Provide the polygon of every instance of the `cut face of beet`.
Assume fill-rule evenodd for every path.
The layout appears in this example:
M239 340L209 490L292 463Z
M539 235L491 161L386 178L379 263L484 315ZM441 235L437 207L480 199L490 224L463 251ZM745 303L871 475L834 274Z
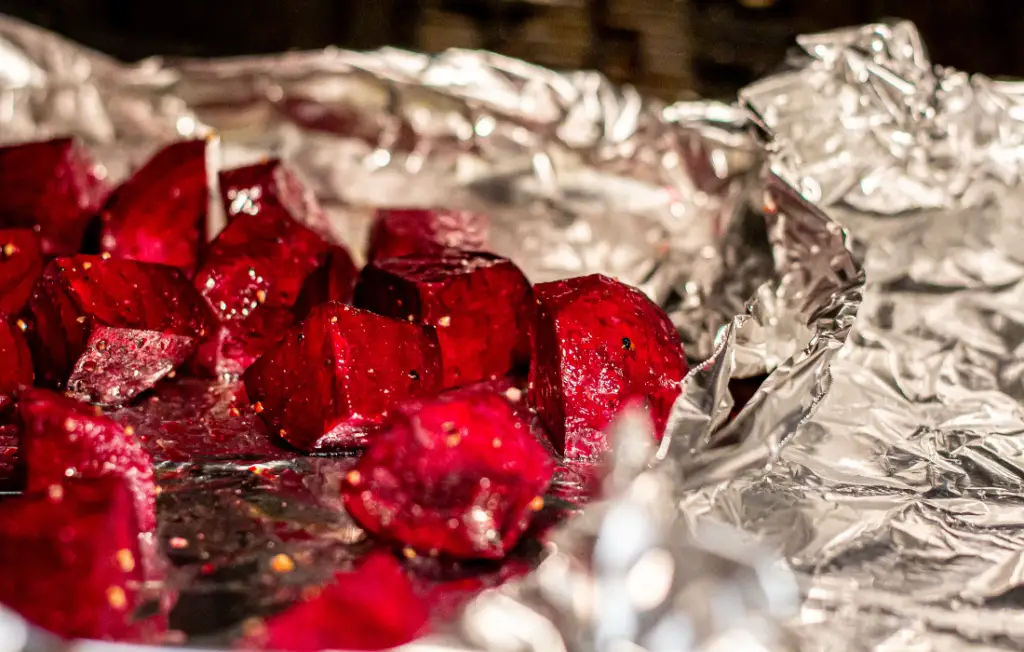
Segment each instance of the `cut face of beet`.
M677 333L667 316L640 291L601 275L594 275L535 285L534 290L537 302L531 363L529 399L543 422L556 449L569 458L594 458L609 448L603 431L627 402L641 400L647 405L658 439L662 437L671 407L681 390L681 382L688 370L683 348Z
M65 478L63 482L0 504L0 602L17 611L32 623L63 637L128 641L140 638L140 624L132 621L142 576L138 535L130 492L118 479L69 480Z
M523 273L509 260L490 253L448 251L440 254L409 256L379 260L364 268L356 292L355 305L388 316L435 327L443 356L443 386L453 387L502 376L527 364L529 359L529 314L533 305L531 288Z
M0 491L21 491L24 485L23 470L19 460L20 441L19 428L16 423L3 423L0 417Z
M299 297L296 302L294 312L299 319L304 319L313 307L325 302L351 303L358 275L358 271L348 251L342 247L334 246L331 250L326 263L322 265L307 278Z
M501 396L480 393L464 397L450 397L406 404L389 427L374 438L354 471L348 474L343 488L346 510L367 530L421 554L439 554L460 558L502 558L511 550L543 504L542 495L551 481L553 470L552 458L530 433L528 424L516 415L511 405Z
M77 398L103 405L122 405L185 361L194 349L197 339L207 331L211 318L202 300L179 270L172 267L92 256L55 259L48 265L29 303L33 323L27 332L39 381L49 386L66 389Z
M31 355L20 328L17 322L13 323L0 317L0 423L3 423L3 416L13 404L16 392L22 387L31 385L34 378Z
M0 229L0 314L16 315L24 308L32 292L34 286L44 267L44 263L38 237L32 229Z
M247 393L255 409L270 429L295 447L305 451L356 447L365 444L367 435L379 427L398 404L407 399L436 393L440 379L440 358L435 337L430 329L339 304L329 303L316 307L300 328L292 331L277 345L250 367L244 376Z
M466 211L443 209L378 209L370 234L366 261L416 254L434 253L447 249L479 251L488 247L489 220L486 216Z
M270 619L247 641L247 645L282 652L318 652L325 649L366 650L384 650L405 644L424 634L428 624L429 615L428 606L414 591L412 585L396 559L386 552L378 551L370 554L353 572L335 574L333 583L322 589L316 597L297 605Z
M219 175L222 200L229 223L239 217L258 215L267 211L287 215L297 222L320 232L330 232L327 217L312 191L302 182L293 170L276 158L257 164L224 171Z
M19 395L19 410L22 427L21 451L27 470L27 486L29 491L45 491L50 485L57 484L68 478L91 478L111 476L121 478L131 491L139 526L146 532L156 527L154 475L150 458L132 432L128 432L118 423L106 417L96 408L43 389L29 389Z
M194 280L195 286L206 300L219 322L219 327L203 341L196 361L198 369L207 376L238 375L296 323L294 313L300 320L315 303L333 298L348 298L354 281L355 271L347 252L304 224L312 222L325 227L326 219L316 201L294 176L277 161L226 172L222 176L224 201L235 218L211 245Z
M78 252L86 228L97 213L110 190L108 183L102 178L103 170L95 164L83 147L71 139L70 138L0 147L0 228L30 228L39 234L42 252L48 256L71 255Z
M199 248L206 239L206 225L211 181L207 169L208 148L215 146L215 140L191 140L172 144L161 150L112 193L101 213L102 221L101 250L117 258L175 266L191 277L198 259Z

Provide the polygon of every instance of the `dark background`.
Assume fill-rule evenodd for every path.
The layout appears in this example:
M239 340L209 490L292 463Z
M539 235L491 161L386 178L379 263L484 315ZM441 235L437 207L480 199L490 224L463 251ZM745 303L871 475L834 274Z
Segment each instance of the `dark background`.
M598 68L618 81L630 81L645 91L671 99L695 93L724 97L779 62L796 34L898 16L914 20L923 32L934 61L974 72L1024 77L1024 2L1013 0L169 0L0 0L0 12L16 15L129 61L153 54L211 56L314 48L332 44L355 49L392 45L434 52L449 47L487 48L557 68Z

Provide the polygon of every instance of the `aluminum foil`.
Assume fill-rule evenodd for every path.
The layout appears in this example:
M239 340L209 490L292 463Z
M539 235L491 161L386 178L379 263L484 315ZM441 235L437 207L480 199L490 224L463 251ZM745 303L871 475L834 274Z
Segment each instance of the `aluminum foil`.
M833 387L812 419L799 428L767 472L751 473L684 495L680 505L691 520L711 519L750 531L785 557L800 583L804 604L789 626L803 650L884 651L1020 650L1024 645L1024 520L1022 484L1024 480L1024 419L1021 353L1024 289L1021 198L1018 175L1020 86L931 66L912 24L867 26L801 38L806 53L793 70L757 83L742 94L776 138L772 167L817 198L848 227L864 260L867 279L863 304L849 341L832 365Z
M766 151L743 109L716 103L657 104L590 72L557 73L488 53L453 50L433 57L395 50L360 53L335 50L219 61L146 61L126 66L14 20L0 20L0 133L7 142L74 132L94 147L112 178L120 178L161 142L177 137L219 132L226 166L276 154L297 166L331 211L337 237L359 250L373 205L443 205L476 208L492 214L495 248L513 258L536 281L601 271L641 287L672 316L695 363L660 447L652 447L646 425L628 417L618 430L616 454L598 474L604 496L558 529L535 559L546 559L537 571L481 597L413 649L511 649L491 626L521 616L522 643L540 649L788 650L796 640L784 625L796 603L791 573L733 528L699 521L677 505L712 486L771 464L796 429L808 419L833 385L829 366L846 339L861 299L862 270L848 249L846 232L786 183L791 178L767 167ZM351 460L302 458L276 450L262 437L256 420L244 433L225 423L233 389L182 382L160 394L161 411L200 418L172 438L146 437L162 485L160 539L174 566L165 588L180 595L176 623L188 631L163 642L226 647L248 617L277 610L363 553L362 534L340 509L336 485ZM746 406L734 416L730 380L767 376ZM299 561L299 571L283 579L266 573L271 556L283 553ZM142 406L116 414L146 432L148 407ZM554 489L571 494L578 477L566 471ZM99 649L95 643L76 643L77 652ZM43 636L42 650L63 645Z

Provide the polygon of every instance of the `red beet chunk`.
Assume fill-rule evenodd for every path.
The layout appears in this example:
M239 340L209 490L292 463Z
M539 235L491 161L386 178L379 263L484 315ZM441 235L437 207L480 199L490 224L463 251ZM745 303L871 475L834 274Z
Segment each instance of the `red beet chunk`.
M429 329L339 304L329 303L316 307L300 328L293 330L277 345L250 367L244 376L247 393L254 407L271 430L299 449L308 450L347 448L362 445L369 433L379 428L392 410L404 400L436 393L440 379L440 357L434 335Z
M671 407L681 390L681 381L688 370L683 348L677 333L666 315L640 291L601 275L592 275L536 285L534 289L538 306L535 317L529 398L545 426L555 448L569 458L593 458L608 449L604 429L627 402L638 399L646 403L659 440L662 436Z
M292 169L277 159L272 159L257 164L221 172L219 176L222 202L229 222L240 216L253 216L269 211L290 216L294 220L313 229L328 233L329 226L326 214L310 189L306 186Z
M107 414L112 419L134 430L137 437L156 463L196 464L238 462L265 462L291 458L297 454L274 445L267 435L264 425L249 406L244 390L240 384L226 384L193 378L158 385L146 399Z
M197 363L202 372L214 376L239 374L296 323L293 315L301 294L309 297L308 301L330 298L332 275L348 275L348 281L334 280L339 297L346 292L344 284L352 285L354 274L348 253L301 223L320 211L315 201L284 168L275 162L228 172L224 178L229 187L253 185L244 192L259 196L261 204L246 203L249 209L235 211L240 218L233 221L212 244L194 282L217 318L219 326L201 345ZM331 263L337 256L340 265L347 260L349 269L332 270ZM225 200L238 199L237 189L226 191ZM322 288L309 285L310 279L322 277Z
M43 269L44 263L38 237L32 229L0 229L0 314L14 315L19 313L28 301L34 286Z
M102 178L103 172L80 145L68 137L44 142L36 142L0 147L0 228L24 227L34 229L39 235L43 253L48 256L71 255L78 251L88 224L97 213L110 189L106 181Z
M363 271L356 291L355 304L381 314L436 327L443 358L443 386L453 387L501 376L527 364L529 359L529 313L532 306L531 288L523 273L508 259L489 253L448 251L442 254L385 259L369 264Z
M205 242L210 183L207 167L208 148L213 146L214 140L191 140L172 144L161 150L112 193L102 212L101 250L119 258L175 266L190 276L196 267L199 247Z
M429 616L428 606L416 593L398 562L388 552L372 552L353 572L335 574L333 583L323 589L316 597L297 605L270 619L246 641L246 645L283 652L318 652L325 649L366 650L385 650L407 643L426 633Z
M50 386L67 389L76 398L104 405L123 405L182 363L194 350L197 338L206 332L210 318L205 306L191 285L177 269L165 266L92 256L55 259L47 267L29 303L34 325L28 332L39 381Z
M466 211L442 209L378 209L368 243L367 261L371 261L400 256L437 252L445 249L482 250L487 248L489 221L486 216Z
M17 324L0 318L0 415L4 414L13 403L15 394L20 387L32 385L34 377L31 355L20 328Z
M125 641L139 638L140 623L132 622L142 576L138 538L139 532L132 510L132 498L126 487L116 478L90 480L67 480L31 494L0 504L0 602L16 610L32 623L67 638L87 638Z
M22 468L19 461L20 438L18 426L14 423L0 424L0 491L15 491L23 489Z
M29 491L45 491L50 485L58 484L69 477L90 478L112 476L122 478L131 491L139 526L146 532L155 528L155 486L151 460L133 434L95 408L44 389L29 389L19 396L19 409L22 426L22 452L27 470L27 484Z
M313 307L326 302L351 303L358 274L358 270L347 250L342 247L333 247L326 262L308 277L295 306L295 314L301 319L305 317Z
M418 552L464 558L502 558L511 550L528 526L535 512L544 506L542 495L552 479L553 463L547 452L529 432L529 425L517 417L512 407L502 396L479 394L462 398L452 397L405 405L388 430L377 435L355 469L347 475L343 489L346 509L361 526L388 540L395 541Z

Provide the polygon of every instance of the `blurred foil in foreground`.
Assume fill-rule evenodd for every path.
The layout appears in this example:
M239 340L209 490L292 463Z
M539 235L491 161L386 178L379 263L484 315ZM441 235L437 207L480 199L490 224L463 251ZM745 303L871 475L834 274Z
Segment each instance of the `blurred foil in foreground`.
M479 596L465 611L462 622L463 636L485 649L503 652L570 652L636 650L687 652L722 650L749 652L787 649L779 622L795 614L797 591L791 574L732 528L714 527L695 531L676 510L666 509L672 498L678 471L667 463L653 470L644 467L653 453L649 425L636 415L622 419L615 433L615 465L606 478L605 493L612 498L592 504L560 531L551 544L552 552L531 576Z
M690 649L760 650L775 644L791 581L759 553L732 546L733 530L705 531L676 505L699 488L770 465L794 430L808 419L831 385L829 369L859 306L863 273L846 246L844 231L765 167L765 152L742 109L708 101L660 106L591 72L559 73L484 52L455 51L429 56L388 49L365 54L335 50L213 61L147 62L125 67L25 24L0 20L0 50L20 62L0 86L14 101L0 119L6 139L29 139L65 132L78 133L96 148L114 178L122 176L143 152L168 139L213 127L221 136L227 166L269 155L286 157L307 177L332 213L338 237L361 250L371 208L378 205L441 205L479 209L492 215L494 248L514 259L534 281L601 272L641 287L670 314L695 362L661 448L643 447L638 458L620 448L604 498L554 536L557 553L522 587L564 579L572 584L568 596L504 593L497 614L537 613L534 622L573 650L614 647L609 641L676 649L679 636ZM217 396L230 390L183 381L167 386L160 413L211 410L179 441L150 437L161 488L161 537L192 541L188 548L166 551L175 564L166 588L179 594L172 642L228 648L246 618L268 615L365 553L366 546L339 506L336 487L347 460L296 458L249 431L234 439L244 451L200 445L221 433L229 411ZM663 589L630 606L602 588L629 582L659 578ZM768 376L745 408L733 416L729 379ZM302 561L285 579L263 573L274 554ZM445 649L459 644L443 632L413 649ZM598 587L603 603L574 611ZM636 517L638 528L623 533L625 519Z
M1024 96L1019 84L999 83L980 75L971 75L932 64L915 26L908 22L869 25L798 37L797 42L804 53L791 59L789 68L741 90L740 98L777 137L779 148L795 178L791 179L809 200L828 206L841 202L861 211L890 215L920 208L950 208L961 205L978 205L1004 185L1017 183L1024 168Z

